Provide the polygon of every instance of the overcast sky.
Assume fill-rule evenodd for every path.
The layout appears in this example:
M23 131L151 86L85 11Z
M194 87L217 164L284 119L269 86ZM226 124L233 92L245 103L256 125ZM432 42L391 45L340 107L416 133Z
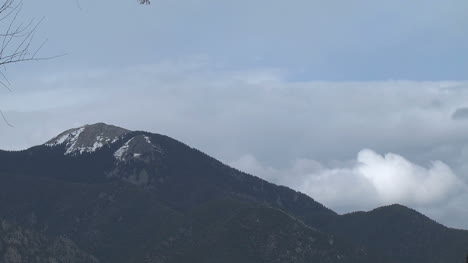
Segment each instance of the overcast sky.
M0 122L0 148L9 150L27 148L44 142L66 129L96 122L104 122L135 130L144 130L169 135L203 151L233 166L276 183L286 185L303 192L341 213L398 203L410 206L449 226L468 229L468 133L468 82L466 77L468 65L468 4L465 0L383 1L366 0L348 1L196 0L174 1L152 0L151 6L141 6L132 0L43 0L25 0L21 19L45 17L35 39L49 39L40 54L44 56L67 55L51 60L14 65L6 69L12 91L0 90L0 106L14 129Z

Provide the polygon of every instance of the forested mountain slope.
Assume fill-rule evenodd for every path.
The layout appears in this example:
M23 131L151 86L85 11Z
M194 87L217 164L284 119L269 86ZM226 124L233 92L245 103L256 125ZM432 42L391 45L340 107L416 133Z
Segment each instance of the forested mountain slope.
M98 123L68 130L42 145L18 152L0 151L0 218L39 237L38 259L52 257L59 262L77 262L85 257L100 262L415 262L421 258L426 262L461 262L468 250L468 234L464 231L448 229L425 218L416 220L415 211L403 207L378 209L368 213L359 213L341 216L305 195L285 187L275 185L229 167L197 150L166 136L144 132L133 132L114 126ZM66 240L65 245L77 258L73 261L61 259L49 247L59 240ZM8 259L6 246L0 246L4 262L16 262ZM0 239L5 240L6 233L0 231Z

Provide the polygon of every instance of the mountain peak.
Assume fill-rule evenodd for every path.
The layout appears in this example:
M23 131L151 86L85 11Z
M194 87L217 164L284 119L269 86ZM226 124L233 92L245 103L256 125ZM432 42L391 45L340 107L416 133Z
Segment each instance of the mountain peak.
M110 144L118 140L119 137L129 132L128 130L115 126L102 123L97 123L95 124L87 125L77 128L70 129L62 133L45 143L46 146L53 146L64 145L66 149L65 154L80 154L86 152L93 152L102 147Z

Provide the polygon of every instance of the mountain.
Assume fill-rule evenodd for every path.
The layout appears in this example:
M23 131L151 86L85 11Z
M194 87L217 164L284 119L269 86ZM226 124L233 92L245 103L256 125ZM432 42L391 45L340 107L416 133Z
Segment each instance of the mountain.
M369 212L339 215L306 195L282 186L275 185L227 166L199 151L166 136L139 131L131 131L114 126L98 123L68 130L45 143L23 151L0 151L0 220L15 226L8 232L0 230L0 262L332 262L420 262L414 259L422 259L426 262L462 262L468 250L468 235L466 231L448 229L422 216L419 221L415 211L402 207L396 212L390 206ZM12 243L10 232L20 236L28 236Z
M371 250L376 252L395 263L426 262L463 262L462 257L468 253L468 231L457 230L448 228L413 210L404 206L396 204L375 209L369 212L357 212L341 216L332 221L327 227L330 232L347 239L352 242L366 247Z

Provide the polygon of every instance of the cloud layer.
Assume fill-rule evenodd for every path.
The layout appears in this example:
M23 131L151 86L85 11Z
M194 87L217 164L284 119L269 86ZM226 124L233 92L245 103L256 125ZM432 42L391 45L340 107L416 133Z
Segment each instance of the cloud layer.
M308 193L338 211L348 211L373 208L378 205L394 202L404 203L420 210L451 226L467 226L463 219L468 217L464 203L468 201L464 187L455 187L468 183L468 122L452 119L453 112L468 106L468 82L417 82L411 81L341 82L291 81L287 71L272 68L255 68L247 70L227 69L203 57L116 69L99 68L57 72L53 74L36 73L27 78L13 79L14 89L12 93L4 92L0 98L0 107L15 128L9 128L4 124L0 131L0 149L21 149L42 143L68 128L102 121L135 130L145 130L169 135L228 163L236 163L240 156L242 161L252 163L247 170L255 174ZM382 156L375 153L397 153ZM375 151L361 151L367 147Z

